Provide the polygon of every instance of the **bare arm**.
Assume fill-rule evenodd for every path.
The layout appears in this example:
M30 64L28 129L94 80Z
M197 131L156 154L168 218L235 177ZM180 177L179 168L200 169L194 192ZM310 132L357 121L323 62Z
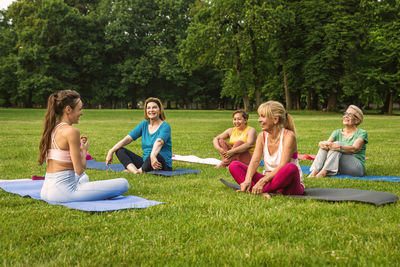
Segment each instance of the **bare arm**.
M89 144L87 140L84 141L80 136L79 130L77 128L73 127L68 127L62 134L66 136L74 169L75 173L79 175L83 173L86 166L86 155L88 147Z
M247 170L245 180L241 185L241 189L238 191L245 192L249 192L250 190L252 178L256 172L259 166L261 159L263 155L264 141L263 132L261 132L257 137L255 149Z
M111 162L112 164L113 153L119 149L120 148L132 142L133 140L131 136L127 135L127 136L118 142L114 147L109 150L107 155L106 158L106 163L107 167Z
M250 127L248 131L247 140L247 142L237 147L232 149L227 152L230 156L232 156L236 154L244 152L248 150L253 146L257 139L257 137L256 130L252 127Z
M336 143L332 143L330 146L330 150L340 151L345 154L355 154L359 152L363 146L365 141L364 140L363 138L360 138L356 139L352 146L342 146Z
M160 138L158 138L153 145L153 147L150 156L151 164L153 168L153 169L157 170L162 168L162 164L157 160L157 156L159 153L164 144L164 140Z
M232 132L232 128L229 128L222 133L217 136L213 139L213 145L216 150L221 153L225 152L224 151L219 144L219 141L220 139L225 140L229 138Z

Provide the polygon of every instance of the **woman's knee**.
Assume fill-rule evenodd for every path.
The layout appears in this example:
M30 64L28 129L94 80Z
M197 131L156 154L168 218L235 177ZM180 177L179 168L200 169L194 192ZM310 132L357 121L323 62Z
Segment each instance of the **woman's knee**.
M122 147L118 149L118 151L117 149L115 153L117 157L119 157L123 154L125 154L125 148Z
M241 168L241 165L244 164L239 161L234 161L230 163L228 167L231 174L237 170Z
M298 168L294 163L288 163L282 167L279 171L280 172L285 174L285 176L290 175L295 175L299 173Z
M297 168L296 164L289 162L291 163L286 163L288 164L284 165L284 169L285 168L290 171L295 171L299 169Z
M124 178L118 178L118 181L120 185L121 191L122 191L126 192L129 188L129 184L127 180Z
M240 140L236 142L233 146L233 148L235 148L243 144L244 144L244 142Z

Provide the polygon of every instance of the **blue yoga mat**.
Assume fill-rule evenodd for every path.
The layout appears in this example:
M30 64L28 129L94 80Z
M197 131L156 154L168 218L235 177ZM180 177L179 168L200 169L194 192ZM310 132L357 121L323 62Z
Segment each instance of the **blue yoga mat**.
M91 169L103 170L116 171L121 171L125 170L125 167L121 164L109 164L109 166L107 166L105 162L98 162L95 160L88 160L87 163L86 168ZM185 169L181 168L175 170L169 171L165 171L159 170L148 172L147 173L164 176L170 176L186 174L195 173L200 173L200 171L199 170L191 169Z
M379 181L396 182L400 182L400 177L390 176L370 176L356 177L349 175L339 174L341 175L330 176L328 176L332 178L347 179L365 180L374 181ZM310 174L310 166L303 166L302 164L301 168L303 173L306 174Z
M55 205L61 205L70 208L85 211L101 212L106 211L111 211L125 209L140 209L164 203L158 201L148 200L135 196L129 195L127 196L120 196L107 200L90 201L72 202L53 202L45 201L50 204ZM29 196L34 199L41 200L40 193L44 180L14 180L0 181L0 188L10 193L17 194L23 197Z

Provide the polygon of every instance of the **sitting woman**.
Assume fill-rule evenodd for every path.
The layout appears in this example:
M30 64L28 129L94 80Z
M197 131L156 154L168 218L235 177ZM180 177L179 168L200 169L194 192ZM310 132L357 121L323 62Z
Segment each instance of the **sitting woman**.
M233 160L239 161L247 165L250 163L251 158L254 151L254 146L257 136L256 131L254 128L247 125L248 115L245 111L238 110L233 113L233 123L234 127L226 130L222 133L217 136L213 139L213 145L215 149L219 152L222 158L222 162L215 167L225 167L229 165ZM225 140L229 138L229 145Z
M344 129L340 129L334 130L328 140L319 142L319 150L313 163L310 169L311 172L309 177L324 177L328 175L345 174L360 177L364 175L365 169L365 157L366 145L368 142L367 132L357 127L363 120L363 112L356 105L350 105L344 113L343 118Z
M292 118L285 110L281 103L274 101L269 101L260 105L258 109L259 118L258 120L263 131L258 135L254 153L249 166L237 161L232 162L229 166L229 171L240 186L240 192L251 192L254 194L259 194L270 199L269 193L292 195L300 195L304 194L304 185L302 179L302 172L298 161L297 152L297 147L294 123ZM257 172L262 156L264 160L264 168L263 175Z
M84 201L100 200L115 197L120 195L127 191L129 187L127 180L123 178L108 180L89 182L89 178L84 172L86 165L86 156L89 143L84 135L80 136L80 131L71 124L77 124L82 113L82 102L78 93L71 90L64 90L50 95L45 117L44 130L40 143L39 165L42 165L46 160L47 168L44 183L41 192L41 199L48 201L61 202Z
M112 163L113 153L115 152L121 163L125 166L126 170L135 174L157 170L172 171L172 152L171 129L169 125L165 120L165 115L163 106L161 102L158 98L149 98L145 101L144 108L144 116L146 120L137 125L126 137L121 140L112 148L108 152L106 159L107 166ZM143 152L143 158L123 147L139 138L141 137L142 148Z

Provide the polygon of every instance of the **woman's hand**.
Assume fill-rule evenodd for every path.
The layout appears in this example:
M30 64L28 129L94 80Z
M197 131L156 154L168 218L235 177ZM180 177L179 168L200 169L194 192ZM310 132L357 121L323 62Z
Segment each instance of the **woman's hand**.
M324 150L330 150L330 146L332 143L333 142L326 141L322 141L320 142L319 143L319 147Z
M253 195L254 194L261 194L266 183L267 183L267 179L265 178L260 179L253 187L252 190Z
M251 188L251 181L245 181L240 184L240 189L236 191L239 192L250 192Z
M338 151L340 151L340 146L341 148L340 144L332 142L331 144L330 142L329 149L329 150Z
M88 149L89 143L86 136L85 135L81 135L80 140L80 150L86 152Z
M113 156L113 152L110 150L109 150L107 155L106 158L106 164L107 166L112 163Z
M228 159L232 157L232 155L233 157L235 153L232 152L232 150L225 151L223 150L224 151L220 153L224 156L224 157Z
M151 162L151 165L154 170L158 170L162 169L162 164L158 161L156 157L151 156L150 158Z

